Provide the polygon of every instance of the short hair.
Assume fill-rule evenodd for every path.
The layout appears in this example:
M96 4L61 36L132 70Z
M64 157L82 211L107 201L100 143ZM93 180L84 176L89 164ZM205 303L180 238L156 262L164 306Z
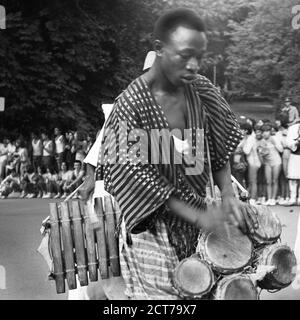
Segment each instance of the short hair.
M254 131L259 131L257 130L262 131L262 125L256 124L254 127Z
M262 133L263 132L267 131L271 131L272 126L271 125L270 123L268 123L264 124L261 128Z
M246 122L242 122L241 124L240 122L240 128L244 130L246 130L246 131L249 136L252 132L252 127L250 123Z
M195 12L190 9L184 8L176 8L178 9L169 10L164 13L159 17L154 26L153 37L154 35L154 40L166 41L170 33L175 30L178 26L182 26L199 31L200 32L205 32L205 25L203 21L200 16L198 16Z

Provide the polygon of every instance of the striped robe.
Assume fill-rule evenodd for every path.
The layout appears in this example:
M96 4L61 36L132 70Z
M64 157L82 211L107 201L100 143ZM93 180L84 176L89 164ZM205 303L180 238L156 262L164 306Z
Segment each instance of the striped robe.
M135 129L143 129L151 143L159 143L151 138L151 129L170 129L168 122L162 108L155 100L146 82L142 76L132 82L122 94L116 99L114 107L106 123L102 145L102 151L97 173L99 179L104 179L105 188L117 201L121 210L120 255L122 274L127 285L127 293L131 298L140 299L179 299L179 294L172 282L173 272L178 262L194 253L199 232L195 227L176 217L171 213L166 205L167 199L172 195L201 210L205 210L206 187L209 175L206 149L200 156L203 158L203 170L199 174L187 175L186 170L189 165L184 161L179 165L173 159L168 165L161 162L157 164L151 164L148 151L137 150L137 154L145 161L133 162L126 157L137 141L127 141L127 134ZM187 129L191 129L191 152L195 156L196 146L199 142L204 146L203 137L207 137L213 171L221 169L226 163L242 137L236 118L225 101L207 78L200 76L191 84L185 86L185 94L187 105ZM171 143L171 153L175 153L173 144Z

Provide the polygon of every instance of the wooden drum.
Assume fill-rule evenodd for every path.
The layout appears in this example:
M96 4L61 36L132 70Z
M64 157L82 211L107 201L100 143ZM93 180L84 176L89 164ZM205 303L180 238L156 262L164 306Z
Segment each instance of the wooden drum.
M258 300L258 293L255 285L251 279L247 275L239 274L236 274L224 277L218 282L215 290L213 294L215 300Z
M270 244L274 243L278 240L280 236L282 231L282 227L280 221L276 215L269 207L265 206L256 205L251 207L256 211L257 215L258 223L258 228L254 230L254 234L250 234L249 236L253 241L255 245Z
M92 223L86 206L82 201L74 200L60 203L50 203L50 223L49 249L53 262L53 272L52 276L56 282L57 293L65 293L65 278L70 290L76 289L76 273L81 286L88 286L88 280L93 281L98 281L98 269L102 279L106 279L111 276L120 276L120 267L119 258L118 239L115 234L115 228L118 218L119 210L110 195L105 197L96 199L95 212L97 217L97 223Z
M195 254L190 257L183 260L179 263L174 272L173 281L174 287L179 291L179 295L183 298L199 299L209 292L212 288L215 282L214 276L213 272L208 263L203 260L201 260L198 254Z
M286 287L290 285L294 280L296 276L296 272L297 262L296 257L292 249L286 245L278 244L279 243L267 246L259 252L259 256L258 265L265 266L273 266L276 268L274 270L266 274L262 280L257 282L259 287L263 289L267 289L271 290L276 289L281 289Z
M218 233L214 232L206 234L202 234L199 239L197 249L196 251L200 254L200 257L209 263L214 271L221 274L230 274L241 271L245 267L250 264L252 256L252 243L249 238L245 235L237 228L231 225L227 225L227 232Z

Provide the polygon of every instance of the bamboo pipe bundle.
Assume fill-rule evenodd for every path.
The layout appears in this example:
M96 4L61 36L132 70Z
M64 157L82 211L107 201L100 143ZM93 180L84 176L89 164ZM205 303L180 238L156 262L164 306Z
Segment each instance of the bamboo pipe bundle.
M96 213L98 217L98 222L99 220L98 226L95 230L96 240L97 244L97 248L100 274L102 279L106 279L109 278L108 260L108 256L106 240L106 236L105 219L102 198L96 198L95 201L95 207Z
M113 205L111 196L106 196L104 197L105 209L106 225L107 229L107 236L108 248L110 265L113 276L120 276L120 268L118 246L118 241L115 234L116 227L115 222L115 211Z
M65 292L65 283L63 258L62 254L61 239L58 210L56 203L50 203L50 214L51 234L51 238L50 245L53 259L54 273L54 277L56 284L56 289L58 294Z
M72 215L74 243L75 245L75 249L76 267L79 281L81 286L85 286L88 285L87 270L86 256L84 238L83 230L82 219L79 203L78 201L72 201Z

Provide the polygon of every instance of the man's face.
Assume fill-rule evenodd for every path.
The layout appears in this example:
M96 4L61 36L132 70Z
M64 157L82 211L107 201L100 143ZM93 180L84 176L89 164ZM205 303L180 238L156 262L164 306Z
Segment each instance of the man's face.
M64 171L66 171L67 167L65 162L64 161L61 165L61 169Z
M257 139L261 139L262 137L262 131L260 130L256 130L255 133Z
M60 135L60 130L57 128L54 129L54 133L56 136Z
M202 58L207 48L207 41L205 33L194 30L181 26L179 26L171 33L166 41L162 43L161 55L159 56L160 65L165 76L174 86L179 87L194 80L199 70Z
M285 100L285 106L288 107L292 104L291 103L290 100Z
M81 165L78 163L74 163L74 168L76 171L80 170Z

